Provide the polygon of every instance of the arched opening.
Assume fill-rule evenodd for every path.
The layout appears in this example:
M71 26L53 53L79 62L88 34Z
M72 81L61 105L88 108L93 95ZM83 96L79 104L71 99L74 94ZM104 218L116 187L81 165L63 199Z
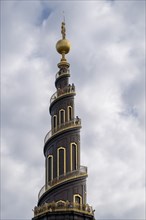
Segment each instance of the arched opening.
M66 204L66 202L62 200L60 200L56 202L57 207L60 208L64 208Z
M68 121L72 120L72 107L70 106L68 106Z
M46 181L51 182L49 181L53 180L53 155L49 155L47 161L47 169L48 167L47 172L47 176L48 178L47 177L48 180Z
M53 128L55 132L57 129L57 115L54 115L53 118Z
M57 149L57 165L58 163L57 171L57 175L58 177L65 174L66 172L66 149L62 147L61 147Z
M82 198L79 194L75 194L73 200L75 204L83 205L82 204Z
M70 148L70 170L73 171L71 170L76 170L78 167L78 161L77 148L77 144L75 143L71 143Z
M60 200L56 202L57 204L60 203L66 204L67 203L63 200Z
M59 112L59 119L60 125L64 124L65 122L65 110L63 109L62 108Z

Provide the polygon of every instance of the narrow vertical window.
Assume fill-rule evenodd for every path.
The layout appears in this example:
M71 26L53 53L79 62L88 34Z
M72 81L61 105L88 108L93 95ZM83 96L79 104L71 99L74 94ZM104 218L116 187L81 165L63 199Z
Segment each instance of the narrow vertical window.
M49 181L53 180L53 157L54 156L50 155L48 157L48 165L47 163L48 171L48 175L47 173L48 178L48 182L51 182Z
M46 189L47 189L48 181L48 158L46 156L45 163L45 170L46 170L45 174L45 178L46 182L45 180L46 185Z
M68 106L68 121L72 120L72 107L70 106Z
M62 147L60 147L59 149L58 147L57 154L57 161L58 165L57 170L57 175L58 177L66 173L66 149Z
M59 112L59 120L60 124L64 124L65 122L65 110L61 109Z
M53 118L53 126L55 132L57 128L57 115L54 115Z
M64 174L64 158L65 160L64 155L64 149L60 149L59 152L59 176Z
M71 143L70 148L70 167L71 171L74 170L76 170L78 166L78 161L77 148L77 144L75 143Z

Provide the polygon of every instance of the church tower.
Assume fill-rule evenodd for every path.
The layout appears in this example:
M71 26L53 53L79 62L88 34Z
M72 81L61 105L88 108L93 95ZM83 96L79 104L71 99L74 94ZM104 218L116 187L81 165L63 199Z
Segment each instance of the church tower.
M70 220L74 219L79 220L90 220L94 219L94 212L91 206L88 205L86 199L87 194L86 189L87 167L80 165L80 139L81 119L77 116L75 116L74 103L74 98L76 94L74 84L69 84L70 71L69 68L70 65L67 61L65 56L70 50L70 44L66 37L65 22L62 22L61 31L62 39L57 42L56 46L57 52L61 54L61 59L58 65L59 70L56 75L55 82L56 92L51 96L49 110L51 117L51 129L45 137L44 142L45 170L45 185L41 189L38 195L38 204L34 208L34 216L32 220Z

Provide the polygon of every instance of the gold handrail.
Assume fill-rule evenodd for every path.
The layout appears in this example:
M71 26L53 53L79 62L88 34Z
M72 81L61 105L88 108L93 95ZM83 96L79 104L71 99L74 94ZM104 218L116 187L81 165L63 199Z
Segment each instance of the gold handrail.
M57 79L58 78L61 76L66 75L70 76L70 70L67 68L61 68L56 74L55 78ZM68 64L67 65L68 67Z
M75 88L74 84L70 85L69 83L69 85L61 89L59 87L57 90L51 97L50 100L50 104L59 97L63 96L64 95L71 94L71 93L75 94Z
M87 204L80 204L76 202L77 203L73 203L68 201L62 201L54 202L54 201L51 203L45 203L40 206L35 206L33 212L34 210L34 217L35 217L48 212L67 211L67 210L70 211L76 211L84 213L90 215L94 216L94 211L92 207Z
M44 193L57 184L58 184L72 178L84 175L87 175L87 167L85 166L80 166L79 169L68 172L66 174L60 175L60 176L53 179L54 180L49 181L47 186L45 185L41 188L38 194L38 199L40 199L40 198Z
M44 139L44 144L46 144L46 143L49 139L51 137L57 133L62 132L60 131L67 129L65 128L76 127L80 127L81 125L81 119L80 119L77 117L72 120L64 123L63 123L59 125L53 129L50 130L46 135Z

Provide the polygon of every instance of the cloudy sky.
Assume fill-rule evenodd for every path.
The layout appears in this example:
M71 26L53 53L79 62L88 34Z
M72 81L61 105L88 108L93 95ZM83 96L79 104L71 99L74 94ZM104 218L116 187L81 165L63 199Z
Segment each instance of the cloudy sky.
M50 118L48 110L50 96L55 92L54 82L60 55L56 52L55 45L61 36L60 27L62 20L62 11L65 11L66 20L67 38L71 41L72 48L67 58L71 65L71 77L70 82L75 84L77 93L76 98L76 114L82 119L81 142L81 158L82 164L88 166L88 203L94 207L96 220L103 219L145 220L145 196L145 176L144 111L144 89L145 71L144 67L145 53L144 49L145 37L145 1L141 0L121 0L81 1L10 1L1 1L1 126L2 130L1 145L2 170L1 175L1 220L30 220L33 215L32 208L37 204L37 195L40 189L44 184L44 168L43 141L46 134L50 129Z

